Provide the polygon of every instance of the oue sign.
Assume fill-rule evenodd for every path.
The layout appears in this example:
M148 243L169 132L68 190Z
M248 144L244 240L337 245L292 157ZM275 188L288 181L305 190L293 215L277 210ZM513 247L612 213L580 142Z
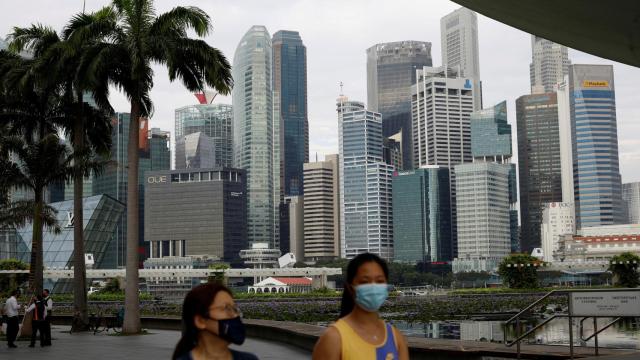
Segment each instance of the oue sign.
M161 176L151 176L147 179L149 184L162 183L166 183L167 181L167 176L163 175Z

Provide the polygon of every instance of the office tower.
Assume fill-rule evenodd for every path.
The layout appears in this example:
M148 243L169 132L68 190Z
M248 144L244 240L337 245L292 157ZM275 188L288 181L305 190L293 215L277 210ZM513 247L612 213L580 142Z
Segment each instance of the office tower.
M402 133L398 131L398 133L390 137L383 137L383 161L388 164L393 166L397 170L403 169L402 160Z
M447 167L450 171L452 226L452 256L456 256L457 247L456 204L455 198L456 194L454 166L472 161L471 146L471 132L470 115L473 111L473 87L471 79L459 76L455 69L444 67L431 68L427 67L417 70L417 84L412 87L413 160L415 169L425 165L435 165Z
M563 236L575 234L575 225L573 203L552 202L543 205L541 228L540 230L541 236L541 247L543 251L544 261L550 262L553 261L561 261L556 255L560 249L560 243Z
M201 132L196 132L176 139L175 150L175 169L187 169L210 168L215 167L215 149L212 139Z
M209 104L205 104L191 105L179 108L175 110L175 134L176 144L181 139L188 135L200 132L209 138L213 145L214 149L215 158L213 166L220 167L231 167L233 162L233 109L231 105L219 104Z
M285 196L284 202L288 207L288 224L289 228L287 230L289 235L288 238L288 252L292 253L295 256L296 260L301 262L305 260L304 245L304 200L303 196Z
M401 169L413 169L412 155L411 114L411 87L416 81L416 69L420 69L426 66L432 66L431 43L419 41L402 41L377 44L367 49L367 100L368 110L381 113L383 121L383 136L389 138L400 132L403 158Z
M478 33L477 18L476 13L466 8L459 8L441 19L440 23L441 29L442 61L442 66L453 68L457 68L460 76L472 79L473 87L473 109L478 110L482 109L482 91L480 78L479 61Z
M522 228L521 237L522 250L528 252L539 247L541 243L540 226L542 222L542 212L545 204L562 202L562 184L561 177L560 144L557 93L542 93L544 94L523 95L516 100L518 146L521 223Z
M278 238L279 217L277 211L280 202L274 195L280 192L279 177L279 154L275 149L279 148L278 136L274 137L274 129L278 126L273 122L274 112L272 93L272 47L271 38L265 26L253 26L242 38L235 52L232 73L235 85L232 92L233 106L234 167L247 170L247 212L248 239L250 244L256 242L267 242L272 248L276 247ZM274 164L274 155L277 159Z
M510 253L513 242L517 240L517 211L515 207L517 200L515 166L509 162L512 154L511 127L507 121L507 113L506 102L503 101L493 107L474 112L471 116L471 144L474 163L455 165L458 239L458 254L453 264L454 272L467 271L491 271Z
M393 167L383 162L383 143L381 114L364 109L363 103L351 102L344 96L340 96L337 105L339 125L341 218L342 257L351 258L362 252L371 252L389 260L393 258L392 237L392 221L391 186Z
M563 194L563 202L570 202L571 190L573 189L577 229L596 226L619 224L624 222L624 210L622 204L621 178L619 170L618 148L613 67L609 65L570 65L567 83L560 86L558 93L558 108L560 121Z
M127 195L127 177L128 157L127 150L129 135L130 113L116 113L112 120L112 147L110 160L100 175L94 177L92 193L96 195L105 194L126 205ZM146 244L144 240L144 192L145 180L144 175L146 171L159 170L168 170L170 166L170 137L168 132L164 132L157 129L148 130L148 120L140 118L139 157L139 230L140 254L147 254ZM126 216L123 215L119 220L114 233L113 246L109 247L106 259L111 262L106 268L116 268L125 265L126 257L126 231L127 227ZM144 261L145 256L140 256L140 263Z
M326 155L324 161L304 164L304 246L305 260L313 262L320 260L339 258L341 245L340 238L340 192L339 155Z
M281 181L281 185L285 196L303 195L303 164L309 161L309 144L307 104L306 49L298 32L282 30L275 33L272 40L273 52L273 90L277 95L279 102L274 94L274 109L277 102L279 112L280 126Z
M246 234L246 179L244 170L229 168L202 168L174 170L152 171L145 173L145 219L144 223L145 239L148 245L151 259L172 256L209 255L230 263L241 264L239 253L248 246Z
M634 182L622 184L622 196L625 206L625 212L627 216L625 223L630 224L640 224L640 182Z
M530 65L530 70L531 94L551 93L557 90L557 84L563 82L564 76L568 74L568 68L570 64L567 47L534 35L531 36L532 46L532 61Z
M451 261L451 223L449 171L446 167L432 166L426 166L421 168L410 171L399 172L393 178L393 223L394 257L395 261L426 264L433 262Z

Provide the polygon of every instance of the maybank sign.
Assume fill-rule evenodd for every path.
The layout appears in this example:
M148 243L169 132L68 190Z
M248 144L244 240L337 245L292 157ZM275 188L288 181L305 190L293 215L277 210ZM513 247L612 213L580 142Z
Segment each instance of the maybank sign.
M609 87L609 82L607 81L599 80L601 81L588 80L584 80L583 82L583 86L584 88L601 87Z

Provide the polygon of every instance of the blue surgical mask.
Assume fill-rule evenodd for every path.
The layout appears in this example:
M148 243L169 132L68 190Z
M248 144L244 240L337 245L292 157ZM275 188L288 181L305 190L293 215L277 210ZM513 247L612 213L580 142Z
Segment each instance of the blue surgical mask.
M231 343L239 345L243 344L245 337L245 328L242 322L240 316L230 319L221 320L217 320L219 324L219 332L218 336L223 339Z
M387 298L388 296L388 284L381 284L371 283L369 284L362 284L355 287L355 302L363 309L370 312L377 312Z

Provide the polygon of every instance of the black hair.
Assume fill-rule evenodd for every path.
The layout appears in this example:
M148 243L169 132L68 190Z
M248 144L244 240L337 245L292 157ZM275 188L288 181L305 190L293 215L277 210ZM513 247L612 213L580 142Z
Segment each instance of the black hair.
M209 318L209 306L213 303L216 296L221 290L231 295L231 291L225 286L219 283L208 283L193 288L186 296L183 304L182 315L182 336L175 348L172 358L174 360L191 351L197 344L199 330L195 325L195 316L199 315L205 318Z
M50 294L50 290L48 289L44 289L43 292L48 292L46 293Z
M360 267L364 264L370 262L375 262L381 267L387 280L389 277L389 270L386 261L374 254L370 253L362 253L353 258L348 264L347 269L346 280L345 278L341 304L340 319L352 312L355 305L354 296L349 290L348 288L352 283Z
M20 290L18 289L16 289L11 292L11 296L18 296L20 294Z

